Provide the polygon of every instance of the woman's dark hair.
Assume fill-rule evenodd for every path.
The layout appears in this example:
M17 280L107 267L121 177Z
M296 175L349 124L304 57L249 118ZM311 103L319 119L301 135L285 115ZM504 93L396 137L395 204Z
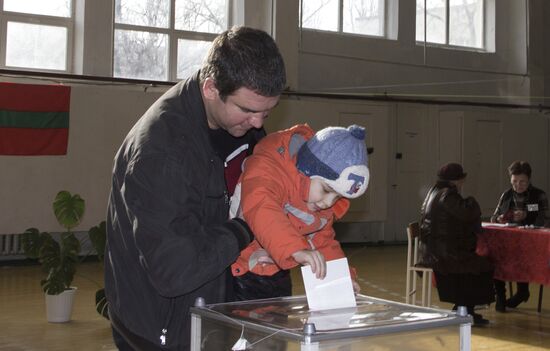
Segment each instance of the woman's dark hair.
M210 77L214 80L221 99L225 101L226 97L242 87L249 89L260 95L270 97L280 95L286 84L286 77L283 59L273 38L266 32L248 27L235 27L219 35L213 42L207 56L206 61L201 69L200 78L201 82Z
M525 174L530 180L532 171L531 167L529 163L524 161L514 161L508 168L508 170L509 176Z

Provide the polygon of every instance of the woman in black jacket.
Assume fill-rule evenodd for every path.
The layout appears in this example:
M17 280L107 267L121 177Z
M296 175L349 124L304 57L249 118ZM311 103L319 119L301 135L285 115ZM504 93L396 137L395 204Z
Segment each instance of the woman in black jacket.
M474 311L474 305L489 304L494 301L493 272L493 267L487 258L476 255L476 234L481 228L481 212L478 202L472 197L463 198L460 192L466 176L461 165L456 163L449 163L440 168L438 172L438 180L428 193L422 206L421 232L422 254L423 264L434 269L440 301L449 302L455 304L454 309L458 306L466 306L469 314L473 316L475 326L488 324L490 322Z

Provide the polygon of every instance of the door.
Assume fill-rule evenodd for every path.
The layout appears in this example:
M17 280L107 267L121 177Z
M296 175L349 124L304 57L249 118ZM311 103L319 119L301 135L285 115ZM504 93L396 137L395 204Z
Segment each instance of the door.
M387 237L388 241L407 241L406 226L411 222L419 220L420 208L428 188L427 187L428 155L429 151L428 138L428 107L421 105L398 105L397 109L396 128L395 181L392 185L395 210L394 218L388 218L393 222L393 238ZM436 152L432 149L431 153Z

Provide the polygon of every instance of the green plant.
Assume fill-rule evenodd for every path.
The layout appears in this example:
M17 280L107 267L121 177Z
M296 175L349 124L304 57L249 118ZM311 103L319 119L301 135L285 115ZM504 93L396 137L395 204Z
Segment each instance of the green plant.
M51 295L57 295L70 288L75 275L78 262L78 255L81 249L81 244L72 231L80 222L83 216L85 208L85 201L77 194L72 195L69 191L60 191L56 196L53 203L53 210L58 223L67 230L61 234L59 240L55 240L51 234L46 232L41 232L35 228L29 228L23 233L22 240L22 247L27 257L38 260L41 264L47 277L40 281L44 292Z
M98 259L101 263L103 261L106 243L106 221L102 221L99 225L92 227L88 232L89 237L92 244L97 254Z
M106 222L102 221L99 225L91 228L88 233L91 242L97 254L98 260L103 263L106 241ZM96 291L95 297L96 307L97 312L102 316L107 319L109 319L108 310L108 303L105 294L105 288L101 288Z

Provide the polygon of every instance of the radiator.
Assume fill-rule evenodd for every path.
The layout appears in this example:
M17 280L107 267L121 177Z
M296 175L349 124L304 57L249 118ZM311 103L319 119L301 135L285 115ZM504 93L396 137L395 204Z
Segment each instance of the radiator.
M26 258L21 243L21 234L0 234L0 261L4 261L21 260ZM83 232L74 232L74 233L81 244L81 252L78 254L82 256L87 256L91 254L95 254L95 251L88 237L88 232L81 231ZM56 241L61 233L51 233Z
M20 234L0 234L0 256L10 256L23 255L23 252L20 238L21 238Z

